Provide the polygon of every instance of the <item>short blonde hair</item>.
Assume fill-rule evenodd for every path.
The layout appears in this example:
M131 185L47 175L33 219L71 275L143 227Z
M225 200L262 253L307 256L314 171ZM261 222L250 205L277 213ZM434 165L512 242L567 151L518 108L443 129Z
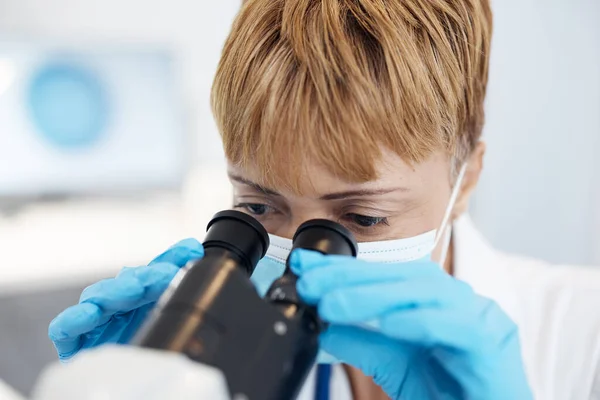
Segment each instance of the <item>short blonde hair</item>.
M213 86L212 106L228 160L241 167L259 167L264 185L298 190L303 166L309 160L316 161L340 178L352 182L363 182L377 178L376 165L382 146L391 149L406 161L417 164L437 149L443 149L459 160L464 160L477 143L483 127L492 21L488 0L245 0L225 45Z

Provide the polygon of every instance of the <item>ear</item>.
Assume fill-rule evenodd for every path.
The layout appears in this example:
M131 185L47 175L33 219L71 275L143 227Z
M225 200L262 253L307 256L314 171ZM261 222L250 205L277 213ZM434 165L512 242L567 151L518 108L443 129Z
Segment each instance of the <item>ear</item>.
M455 219L466 212L468 209L470 199L478 183L483 167L483 160L486 149L486 144L480 140L467 160L467 165L464 178L463 179L461 187L452 215L452 219Z

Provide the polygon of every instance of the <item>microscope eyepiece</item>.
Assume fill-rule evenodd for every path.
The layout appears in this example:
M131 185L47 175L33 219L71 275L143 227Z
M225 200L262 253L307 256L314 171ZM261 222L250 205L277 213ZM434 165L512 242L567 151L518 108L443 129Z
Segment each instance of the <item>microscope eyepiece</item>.
M323 254L329 254L344 255L356 257L358 248L356 240L350 231L343 226L333 221L322 219L315 219L303 223L297 230L293 238L293 249L300 248L310 250L317 251Z
M207 226L207 233L203 242L204 256L200 259L190 262L173 281L132 342L143 347L168 350L184 353L194 359L205 360L209 358L208 351L217 351L221 331L228 323L220 324L221 319L232 317L230 310L237 297L253 300L257 303L262 302L249 279L259 261L265 254L269 245L269 237L267 232L259 222L250 216L238 211L228 210L217 213ZM204 335L204 352L198 352L198 335Z
M217 213L209 223L207 227L207 234L203 243L204 250L215 247L226 249L236 254L243 263L243 267L249 276L252 274L258 262L266 253L269 246L269 237L267 232L263 226L254 218L241 212L233 210L228 210Z

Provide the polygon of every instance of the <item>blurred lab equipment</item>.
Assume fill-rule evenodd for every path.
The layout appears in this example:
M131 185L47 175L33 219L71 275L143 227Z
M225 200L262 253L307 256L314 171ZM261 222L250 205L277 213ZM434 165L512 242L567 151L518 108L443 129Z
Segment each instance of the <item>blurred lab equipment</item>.
M10 199L35 199L42 196L107 195L180 187L187 167L186 140L176 79L175 61L168 50L160 47L104 46L86 47L24 41L0 41L0 164L0 201Z

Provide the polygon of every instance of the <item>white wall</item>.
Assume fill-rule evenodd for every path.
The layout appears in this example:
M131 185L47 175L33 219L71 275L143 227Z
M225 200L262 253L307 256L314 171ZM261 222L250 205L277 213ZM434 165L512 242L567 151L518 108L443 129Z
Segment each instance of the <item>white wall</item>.
M600 264L600 4L599 0L496 0L493 4L495 11L495 38L493 43L491 77L485 138L489 145L485 174L474 205L474 217L487 236L499 247L559 262Z
M201 159L207 162L222 162L222 154L209 106L209 94L212 80L224 41L234 16L240 5L240 0L35 0L0 0L0 37L60 39L68 42L85 40L136 43L157 43L171 45L176 51L183 69L183 85L189 110L187 110L192 131L200 132L202 140L198 147Z

